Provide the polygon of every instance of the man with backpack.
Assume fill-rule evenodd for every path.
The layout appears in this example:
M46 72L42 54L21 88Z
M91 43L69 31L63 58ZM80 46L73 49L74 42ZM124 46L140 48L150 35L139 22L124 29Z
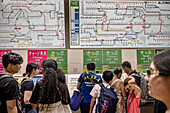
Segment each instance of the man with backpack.
M131 76L135 78L135 83L138 84L136 85L140 87L140 82L141 78L137 71L132 69L131 63L128 61L124 61L122 64L122 68L127 75L130 76ZM126 112L127 110L127 97L125 100ZM127 91L127 96L128 98L128 94L129 94Z
M18 83L13 76L13 74L18 73L21 67L22 62L23 64L23 59L19 54L10 52L4 55L3 55L2 59L2 63L5 69L4 73L2 74L0 74L0 113L21 113L21 112L18 105L19 105L17 100L19 99L19 90Z
M116 112L117 104L118 100L116 92L115 93L114 88L109 85L109 84L111 81L113 77L113 73L110 71L104 71L103 74L102 79L103 77L103 83L98 83L100 84L95 85L90 94L92 95L92 97L90 107L90 112L88 113L114 113Z
M95 74L95 64L93 63L88 63L87 66L87 72L83 72L78 79L77 88L78 89L79 89L83 96L83 98L82 102L80 106L81 113L89 113L90 108L90 104L92 97L90 94L90 93L92 89L95 84L102 83L102 78L98 75Z
M122 70L123 68L124 72L128 74L128 76L133 76L135 79L136 84L140 87L140 78L141 78L137 71L132 69L132 67L130 63L131 62L125 61L122 63Z

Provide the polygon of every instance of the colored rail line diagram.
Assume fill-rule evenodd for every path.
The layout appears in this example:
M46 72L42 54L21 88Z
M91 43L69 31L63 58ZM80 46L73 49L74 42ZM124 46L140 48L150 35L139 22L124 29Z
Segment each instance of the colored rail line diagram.
M100 0L80 0L78 1L70 1L70 41L70 47L73 48L141 48L148 47L170 47L170 1L122 1L104 0L98 1Z
M2 0L0 3L0 47L3 48L65 48L65 37L64 16L64 1L62 0Z

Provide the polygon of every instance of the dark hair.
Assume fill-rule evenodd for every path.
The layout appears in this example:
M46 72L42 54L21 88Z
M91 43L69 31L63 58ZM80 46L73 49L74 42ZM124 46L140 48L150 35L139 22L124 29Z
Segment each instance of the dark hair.
M124 81L124 86L128 85L128 81L132 80L130 79L132 78L126 78Z
M88 63L87 65L87 69L90 70L94 71L95 69L95 64L93 63Z
M170 76L170 50L166 50L158 54L156 54L153 58L153 62L157 70L158 70L162 73L164 74L162 75L169 76Z
M62 104L69 104L70 102L70 96L67 85L66 86L66 81L64 72L60 69L57 69L57 74L59 82L59 90L61 98Z
M39 96L38 103L41 103L42 104L40 108L40 110L43 110L44 104L48 104L47 108L47 112L48 110L49 104L58 102L59 100L60 102L59 89L58 91L59 87L57 75L56 69L57 71L58 66L56 61L52 59L47 59L49 60L44 60L41 65L44 70L45 70L44 73L43 78L40 82L42 83L40 86Z
M111 81L113 77L113 75L112 71L109 71L107 70L103 72L103 79L107 82Z
M63 70L58 68L57 70L57 74L59 82L64 83L66 82L65 75L63 71Z
M129 68L131 68L131 66L130 62L126 61L125 60L122 64L123 69L125 66Z
M30 75L34 68L35 70L38 69L39 69L39 65L35 63L31 62L27 64L26 69L26 73L23 74L23 76L24 76L28 75L26 76L30 77Z
M8 64L14 64L12 65L21 64L23 63L23 59L19 54L11 52L8 53L3 55L2 58L2 63L5 69L6 68L8 67Z
M120 72L122 75L122 69L121 68L117 68L113 71L115 75L118 75Z

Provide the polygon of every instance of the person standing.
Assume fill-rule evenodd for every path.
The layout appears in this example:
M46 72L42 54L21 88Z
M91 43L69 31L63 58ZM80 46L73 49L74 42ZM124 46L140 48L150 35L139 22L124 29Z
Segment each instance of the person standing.
M59 88L61 99L61 101L63 105L66 112L71 112L70 105L69 107L70 101L70 96L68 88L66 82L65 74L62 69L59 69L58 67L57 72L57 76L59 83Z
M38 75L39 71L39 65L35 63L31 62L27 64L26 69L26 73L25 73L22 75L26 77L22 80L21 85L21 95L22 93L21 98L21 102L23 113L31 113L29 112L33 113L36 113L36 109L32 109L31 105L29 101L30 97L31 97L34 86L34 84L32 80L34 76Z
M147 76L145 76L145 80L148 82L149 90L149 95L161 101L165 104L167 109L166 112L166 113L170 113L170 50L165 50L167 51L164 51L158 54L156 54L153 58L152 62L150 66L150 70L147 71Z
M110 83L110 84L115 90L117 94L117 96L119 100L117 104L117 106L116 113L125 113L126 112L125 107L124 97L125 99L126 97L126 92L124 86L124 82L118 79L122 78L121 77L122 73L122 69L121 68L117 68L112 72L114 72L114 76Z
M13 74L18 73L21 67L22 62L23 64L23 59L20 55L16 53L11 52L4 55L3 55L2 59L2 63L5 69L4 73L0 75L0 106L0 113L19 113L21 112L18 105L17 101L19 98L19 90L18 83L13 76Z
M33 92L31 97L30 100L29 100L32 106L32 108L36 108L38 104L39 108L39 113L70 113L70 111L64 109L64 107L61 101L62 101L61 91L60 91L58 78L57 73L58 65L56 61L52 59L47 59L49 60L44 60L41 64L43 76L42 80L38 81Z
M131 76L127 77L124 81L124 84L125 88L129 90L129 92L127 102L127 113L140 113L140 109L139 107L141 95L141 91L142 92L140 88L136 85L135 78L134 78Z
M94 85L95 84L102 83L102 79L101 76L95 74L95 64L93 63L88 63L87 66L87 74L86 72L82 73L78 79L77 88L78 89L82 89L80 90L83 96L83 98L82 102L80 106L81 113L89 113L90 108L90 104L92 97L90 94L91 91Z
M101 91L101 87L100 84L96 84L93 88L91 92L90 91L90 95L92 95L92 97L90 105L90 109L89 113L95 113L98 112L96 113L100 112L96 110L101 109L104 107L102 106L97 106L99 99ZM111 87L109 83L111 82L113 78L113 74L112 71L109 71L107 70L103 72L103 77L102 75L103 80L103 84L102 82L103 87L107 88L108 89L112 88ZM118 98L117 99L117 101L113 101L114 103L114 104L111 102L111 100L108 100L109 103L105 110L107 110L107 107L112 106L113 108L109 109L108 107L108 111L106 111L104 112L115 113L116 109L116 107L117 103L114 102L118 102ZM115 103L115 109L114 106L114 105ZM114 89L113 90L115 93ZM110 91L112 91L111 89ZM111 94L113 94L112 92ZM117 95L115 96L117 97ZM110 104L112 105L109 105Z
M122 70L123 68L124 72L128 74L128 76L133 76L135 79L136 84L140 87L140 76L137 71L132 69L131 63L128 61L124 61L122 64Z

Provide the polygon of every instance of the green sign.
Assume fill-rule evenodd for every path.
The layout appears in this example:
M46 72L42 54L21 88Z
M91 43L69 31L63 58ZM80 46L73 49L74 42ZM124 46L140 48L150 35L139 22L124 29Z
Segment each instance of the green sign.
M67 50L48 50L48 59L55 59L57 61L58 65L58 67L64 71L66 74L67 72Z
M105 70L109 70L113 72L115 68L121 68L121 65L103 65L103 73Z
M147 73L147 70L150 69L150 65L149 64L147 65L138 65L138 72L143 73Z
M79 7L79 1L70 1L71 8L72 7Z
M112 71L117 67L121 68L122 59L121 50L83 50L83 54L84 58L83 56L84 71L86 70L86 66L87 64L92 62L95 63L96 67L96 73L101 73L106 70L108 70Z
M86 65L89 63L93 62L94 63L96 64L94 65L101 65L102 63L102 50L84 50L83 53L83 57L84 55L83 60L83 64Z
M152 62L152 58L155 54L155 50L137 50L137 64L150 64Z
M121 50L103 50L103 64L121 64L122 63L122 59Z

